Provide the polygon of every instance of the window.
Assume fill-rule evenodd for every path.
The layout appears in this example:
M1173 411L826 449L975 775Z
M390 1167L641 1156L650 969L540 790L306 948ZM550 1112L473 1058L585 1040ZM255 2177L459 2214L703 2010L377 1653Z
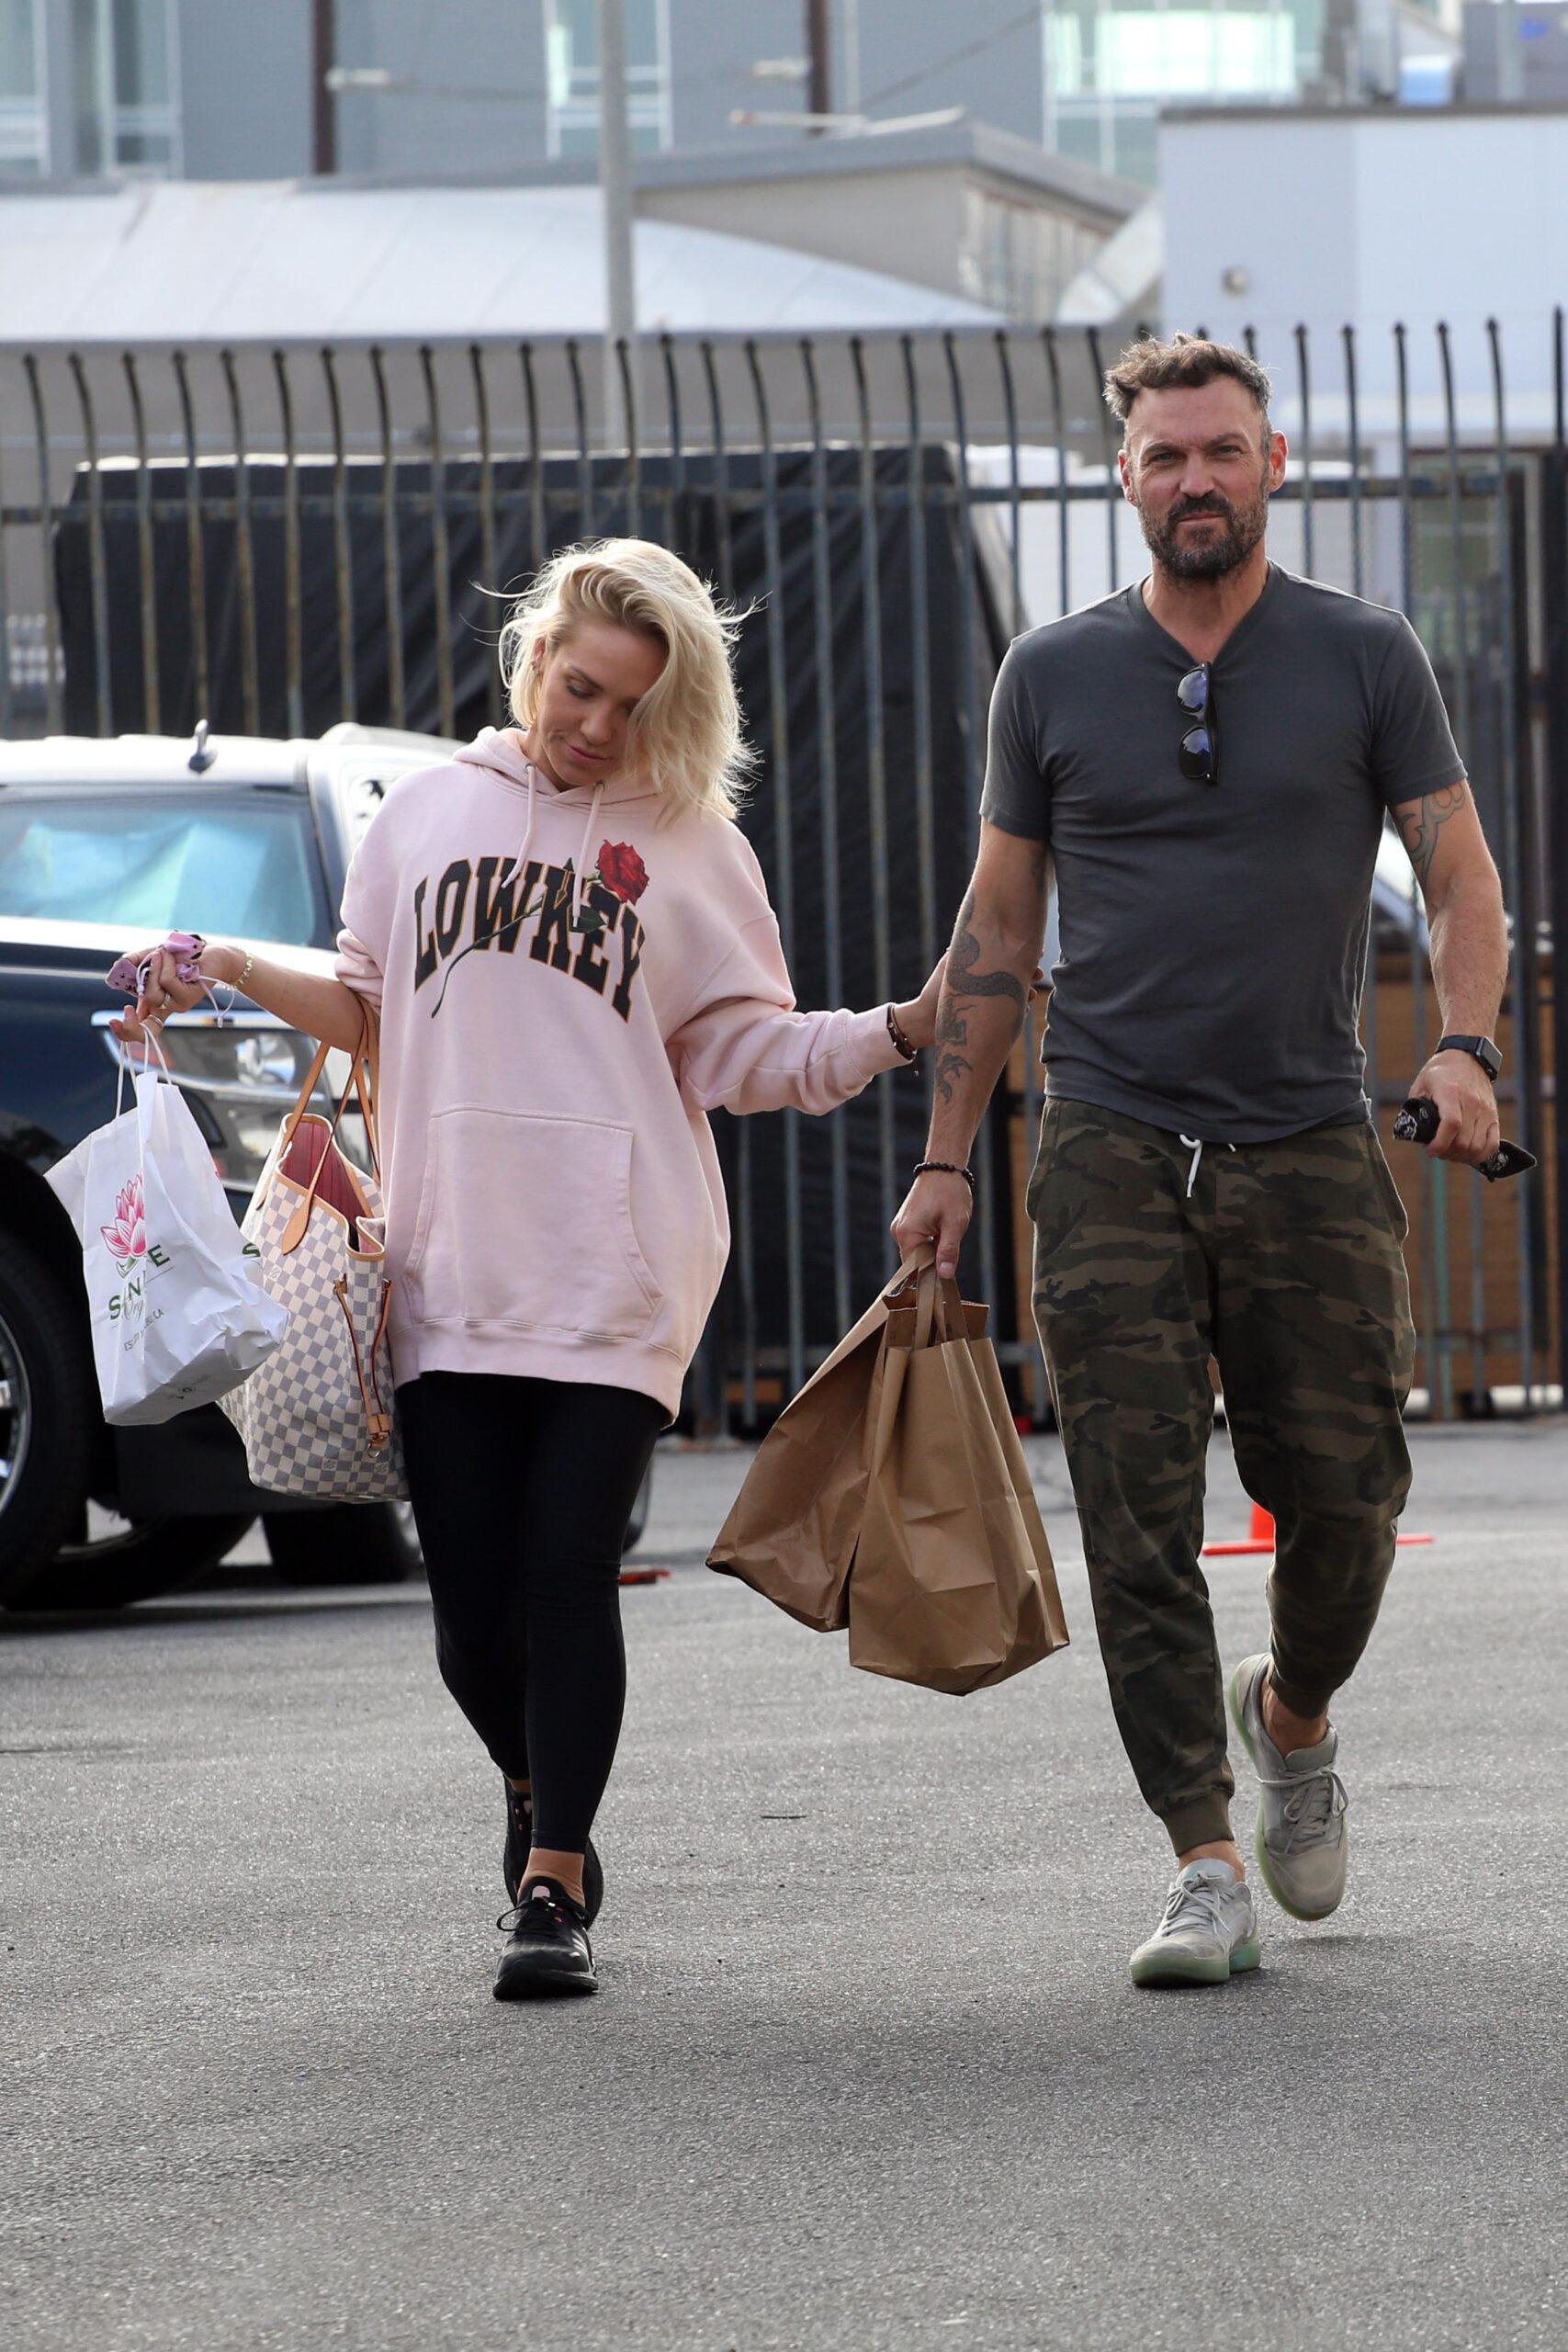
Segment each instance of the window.
M1025 203L972 185L964 190L964 230L959 266L964 290L977 300L1016 318L1044 319L1053 315L1063 290L1102 240L1084 224L1042 206Z
M1185 101L1289 100L1322 73L1323 0L1251 0L1250 6L1194 5L1194 0L1166 6L1148 0L1061 0L1044 18L1045 142L1126 176L1151 181L1156 177L1156 116L1162 104Z
M180 169L177 67L172 0L73 0L77 126L77 168L82 173L171 174Z
M258 795L223 798L148 787L100 795L64 788L31 795L9 790L0 803L0 914L50 921L92 921L123 926L128 937L162 935L198 907L213 933L267 942L331 945L333 931L307 810L302 801L267 801Z
M598 151L600 99L595 0L545 0L545 26L548 153L553 156L594 158ZM632 147L638 153L659 152L672 145L670 63L669 0L626 0L627 99Z
M41 80L42 28L39 20L39 0L0 0L0 175L33 177L46 171L48 163L47 119Z
M1166 98L1289 96L1296 87L1296 36L1292 17L1283 9L1258 10L1188 7L1129 9L1101 6L1089 18L1077 12L1051 17L1047 23L1047 55L1053 92L1060 99L1099 91L1113 96Z

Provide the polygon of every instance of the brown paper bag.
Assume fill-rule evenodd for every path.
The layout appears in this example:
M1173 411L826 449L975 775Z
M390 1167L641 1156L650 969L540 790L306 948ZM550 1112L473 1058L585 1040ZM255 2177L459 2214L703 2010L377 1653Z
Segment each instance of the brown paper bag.
M847 1622L845 1586L861 1526L868 1475L869 1442L883 1361L883 1335L893 1304L917 1267L931 1256L928 1250L912 1257L782 1413L758 1451L742 1488L708 1556L710 1567L736 1576L796 1619L818 1631L840 1630Z
M950 1282L942 1285L930 1267L918 1274L915 1305L898 1306L886 1325L863 1515L849 1585L850 1657L864 1669L960 1695L1008 1679L1068 1641L1048 1544L993 1348Z

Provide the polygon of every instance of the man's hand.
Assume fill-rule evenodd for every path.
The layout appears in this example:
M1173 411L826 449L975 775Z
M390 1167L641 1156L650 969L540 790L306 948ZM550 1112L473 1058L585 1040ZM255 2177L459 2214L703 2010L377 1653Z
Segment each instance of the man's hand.
M1410 1088L1412 1096L1430 1098L1439 1111L1440 1122L1437 1134L1426 1148L1428 1157L1478 1167L1496 1151L1500 1139L1500 1125L1493 1087L1481 1065L1467 1051L1452 1049L1433 1055Z
M935 1244L937 1273L943 1279L956 1276L961 1244L972 1218L973 1200L969 1185L962 1176L943 1172L927 1172L917 1176L890 1228L902 1261L924 1242Z

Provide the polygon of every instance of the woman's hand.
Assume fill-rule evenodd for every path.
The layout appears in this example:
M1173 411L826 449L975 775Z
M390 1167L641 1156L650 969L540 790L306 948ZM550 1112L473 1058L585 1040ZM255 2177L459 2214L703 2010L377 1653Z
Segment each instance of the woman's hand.
M929 1048L934 1041L937 1005L947 958L944 955L935 967L918 998L894 1006L895 1019L910 1046L919 1050Z
M109 1025L112 1034L122 1042L143 1045L149 1026L156 1030L170 1012L189 1011L205 1000L208 981L231 983L236 979L243 960L237 949L220 946L206 946L197 965L203 980L187 982L179 978L176 956L164 946L132 953L129 960L139 966L145 960L148 966L146 984L133 1009Z
M918 998L893 1007L896 1020L910 1045L918 1050L929 1048L934 1042L937 1008L947 960L945 954L935 967ZM1043 992L1044 985L1043 967L1037 967L1029 991L1032 1001Z

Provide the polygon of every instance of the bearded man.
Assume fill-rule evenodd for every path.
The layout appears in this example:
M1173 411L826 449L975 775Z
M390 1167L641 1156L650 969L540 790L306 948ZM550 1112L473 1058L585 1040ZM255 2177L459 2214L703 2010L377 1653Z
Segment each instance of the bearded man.
M1147 580L1016 640L1001 666L992 704L979 857L950 950L937 1019L936 1100L925 1162L893 1226L901 1251L929 1238L951 1272L970 1213L967 1156L987 1102L1021 1022L1055 869L1062 936L1043 1050L1047 1096L1028 1204L1036 1227L1035 1310L1073 1483L1114 1713L1144 1798L1168 1834L1178 1864L1161 1920L1130 1962L1137 1984L1222 1983L1259 1961L1259 1922L1231 1823L1224 1695L1199 1549L1215 1358L1242 1480L1277 1521L1269 1651L1235 1667L1227 1697L1260 1785L1254 1852L1269 1892L1297 1918L1331 1914L1346 1885L1346 1796L1327 1709L1372 1632L1411 1476L1401 1419L1414 1359L1401 1205L1371 1124L1358 1031L1373 867L1385 811L1393 811L1424 893L1444 1036L1412 1087L1440 1112L1432 1154L1477 1165L1497 1147L1495 1028L1508 956L1502 897L1429 663L1404 616L1280 571L1264 550L1269 498L1286 476L1286 442L1269 427L1268 377L1244 351L1181 335L1134 344L1106 378L1105 398L1124 426L1120 474L1154 560Z

